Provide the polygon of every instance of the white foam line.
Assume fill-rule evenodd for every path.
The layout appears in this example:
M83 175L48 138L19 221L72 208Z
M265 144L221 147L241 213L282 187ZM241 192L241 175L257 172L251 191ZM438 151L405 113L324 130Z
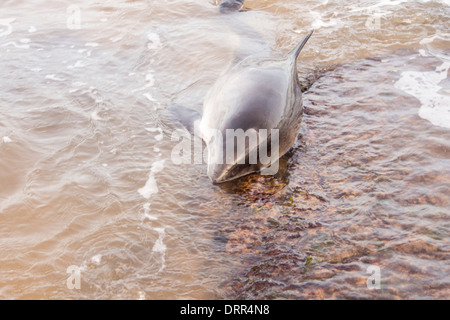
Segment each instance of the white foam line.
M315 29L318 29L322 27L328 27L337 25L337 21L335 20L330 20L329 22L325 22L322 20L322 16L319 14L317 14L315 19L311 26Z
M103 119L98 115L99 111L100 110L96 110L92 112L91 111L90 118L95 121L99 121Z
M153 87L155 82L154 77L152 73L148 73L145 78L147 83L142 87L135 89L132 90L132 93L145 90L150 87ZM153 99L152 101L154 101Z
M158 127L159 128L145 128L145 130L146 130L153 133L154 132L159 132L159 134L153 137L158 141L161 141L163 139L164 135L163 136L163 131L162 129Z
M367 11L371 11L376 8L387 6L395 6L405 2L408 2L408 0L402 0L394 1L386 0L382 0L382 1L374 5L366 7L352 8L351 12Z
M150 198L152 194L154 194L158 192L158 189L156 181L153 174L150 174L150 175L144 187L140 188L138 191L144 198L148 199Z
M159 253L161 256L161 266L158 272L162 271L165 267L165 256L167 248L163 241L163 240L165 236L165 228L154 228L154 230L158 232L158 238L155 243L152 249L153 254L154 253Z
M443 88L439 84L442 80L446 79L448 71L450 67L450 60L446 61L443 61L443 64L437 67L435 71L428 72L408 71L402 72L400 79L394 84L394 86L413 96L419 100L421 104L418 114L420 117L429 121L434 125L450 129L450 96L440 92Z
M163 170L164 166L165 159L161 160L160 160L153 163L149 174L149 177L144 187L140 188L138 191L144 198L149 199L154 194L158 193L159 190L156 182L155 175L157 173Z
M146 203L143 205L144 211L144 219L146 218L152 221L157 220L157 217L153 215L150 214L150 203Z
M149 43L147 45L148 49L153 50L157 50L161 48L161 42L160 38L158 34L154 32L148 32L147 34L147 38L149 41Z
M141 291L139 291L138 294L139 295L138 300L145 300L146 297L145 292Z
M154 98L153 97L150 93L144 93L143 96L145 97L150 101L154 103L155 103L154 108L154 110L158 110L160 108L161 104L161 103Z
M163 241L165 234L165 228L154 228L154 230L158 232L159 235L152 249L152 252L156 252L165 253L166 249L166 247Z
M88 66L88 63L84 62L81 60L77 60L75 64L67 66L67 69L80 68L87 66Z
M53 74L49 74L45 76L45 79L49 79L55 81L63 81L66 79L57 77L57 75Z
M8 42L2 45L2 47L3 47L7 46L12 45L17 48L28 49L30 48L30 45L26 44L17 44L17 43L13 41L9 41L11 42Z
M450 0L437 0L435 1L439 2L448 6L450 6ZM422 0L424 2L426 2L424 3L431 1L429 0Z
M102 255L100 254L98 254L92 257L91 258L91 262L97 265L100 265L102 257Z

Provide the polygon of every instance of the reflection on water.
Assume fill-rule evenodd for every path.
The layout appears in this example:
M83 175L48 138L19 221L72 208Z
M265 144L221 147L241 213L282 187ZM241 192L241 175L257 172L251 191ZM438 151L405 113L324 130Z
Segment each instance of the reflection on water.
M235 51L261 50L261 42L251 40L254 33L237 34L230 21L220 16L212 2L179 0L168 3L112 0L97 5L85 0L70 8L71 2L42 0L34 4L3 1L0 13L0 191L0 298L104 298L108 299L239 298L448 298L449 250L448 217L450 207L449 50L448 18L450 7L446 1L350 1L345 7L338 1L246 1L249 10L237 18L258 32L275 52L288 52L311 27L317 28L299 61L299 77L309 90L304 94L305 116L297 145L280 160L280 171L273 177L253 175L222 185L212 185L206 175L206 165L175 165L170 159L174 142L169 139L176 126L163 112L172 101L201 110L202 99L217 77L231 64ZM367 289L368 267L374 265L381 269L381 290ZM67 287L70 265L80 269L81 289Z

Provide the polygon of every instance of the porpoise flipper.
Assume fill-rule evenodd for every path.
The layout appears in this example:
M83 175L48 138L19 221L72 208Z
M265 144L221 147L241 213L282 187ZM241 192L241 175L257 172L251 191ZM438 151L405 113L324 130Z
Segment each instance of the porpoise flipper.
M188 108L187 108L175 103L171 103L168 107L168 111L172 118L180 123L192 134L194 134L194 130L195 122L201 120L201 115L198 111Z

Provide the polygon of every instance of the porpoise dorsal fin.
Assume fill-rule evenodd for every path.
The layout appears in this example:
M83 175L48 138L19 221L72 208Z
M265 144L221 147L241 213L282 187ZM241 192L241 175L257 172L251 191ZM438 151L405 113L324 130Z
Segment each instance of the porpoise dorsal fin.
M314 31L314 29L313 29L309 31L309 32L299 44L293 49L289 55L290 56L292 60L296 61L301 51L311 36Z

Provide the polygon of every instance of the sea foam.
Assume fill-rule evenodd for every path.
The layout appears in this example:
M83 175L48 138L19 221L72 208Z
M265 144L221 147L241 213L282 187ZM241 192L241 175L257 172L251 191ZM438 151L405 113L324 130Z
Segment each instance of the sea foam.
M435 55L443 61L442 64L436 67L435 71L424 72L414 71L408 71L402 72L400 78L394 85L394 86L415 97L420 101L421 105L418 114L420 117L429 121L434 125L450 129L450 96L448 92L440 83L447 78L448 71L450 67L450 57L445 57L441 55ZM421 55L431 55L422 50L421 50Z
M144 187L140 188L138 191L144 198L148 199L154 194L158 193L159 190L157 184L155 177L155 173L157 173L163 170L165 160L163 159L164 160L160 160L153 163L149 174L149 177Z

